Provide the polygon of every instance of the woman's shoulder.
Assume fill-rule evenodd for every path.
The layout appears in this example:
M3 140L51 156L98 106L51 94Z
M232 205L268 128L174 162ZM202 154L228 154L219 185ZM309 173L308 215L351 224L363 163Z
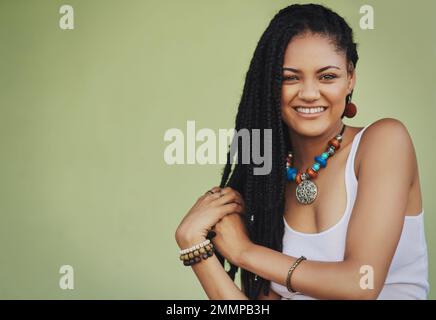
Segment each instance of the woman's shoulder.
M400 120L392 118L382 118L368 125L362 135L360 144L362 145L361 149L377 148L378 149L389 150L389 146L401 145L407 148L408 145L412 147L412 140L409 133L407 128Z
M371 162L378 161L385 162L385 166L396 166L395 160L411 167L415 167L416 159L415 152L412 140L407 128L400 120L392 118L383 118L374 122L367 126L361 137L356 155L356 159L358 163L357 167L360 168L361 159L370 159L373 161L365 161L369 170L372 166L376 166L376 164Z
M366 132L378 132L383 134L396 133L399 131L407 132L407 128L406 127L400 120L393 118L383 118L374 122L367 126Z
M353 142L358 134L361 134L358 150L357 152L361 154L360 150L365 149L373 148L377 148L381 145L388 143L400 142L404 142L404 139L410 139L410 136L406 127L401 121L393 118L382 118L364 127L354 127L348 126L352 133L350 138L350 144Z

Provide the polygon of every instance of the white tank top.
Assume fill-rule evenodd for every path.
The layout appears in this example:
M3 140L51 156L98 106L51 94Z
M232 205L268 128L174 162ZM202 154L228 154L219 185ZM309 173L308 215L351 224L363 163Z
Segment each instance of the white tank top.
M428 276L428 263L427 248L424 227L424 209L417 216L405 216L402 232L397 248L390 266L384 286L377 299L427 299L429 289ZM283 253L290 256L299 257L303 255L309 260L331 262L344 260L346 237L349 222L356 196L358 183L354 170L354 158L363 132L370 125L368 125L355 135L350 152L347 159L345 171L345 179L347 198L346 209L340 221L333 226L322 232L312 234L295 231L287 224L284 218L285 230L283 238ZM285 286L271 282L271 289L281 296L283 300L291 299L300 300L315 299L301 293L290 293Z

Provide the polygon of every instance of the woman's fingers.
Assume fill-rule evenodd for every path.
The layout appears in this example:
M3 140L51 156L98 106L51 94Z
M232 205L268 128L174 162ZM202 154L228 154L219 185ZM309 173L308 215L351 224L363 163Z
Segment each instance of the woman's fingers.
M233 202L224 205L220 207L219 214L219 218L221 219L225 216L229 214L236 213L242 213L243 209L241 205L237 203Z
M206 204L207 203L220 197L219 190L221 189L217 186L212 188L207 191L197 199L197 204L204 203L206 200Z
M207 202L205 203L210 203L217 199L218 199L222 196L221 195L219 191L219 188L218 191L213 192L215 193L207 193L204 199Z
M217 223L225 216L232 213L239 213L242 211L242 207L239 204L235 203L230 203L216 208L215 209L210 217L214 221L211 221L211 226L216 224Z
M222 189L218 186L216 186L212 188L208 191L210 191L214 193L218 192Z
M224 194L220 197L214 200L211 204L219 206L224 205L233 202L240 203L238 204L242 205L242 200L240 196L234 192L231 192Z
M212 204L219 206L227 204L233 202L235 202L239 204L243 207L245 206L244 201L241 195L236 190L229 188L224 188L221 193L223 195L213 201L212 200Z
M229 193L233 193L236 194L237 198L242 200L243 203L243 199L240 193L236 190L229 187L227 187L222 189L222 194L224 195Z
M208 206L214 207L212 217L216 222L222 219L225 215L233 213L237 213L242 214L244 210L244 201L242 197L239 192L229 187L224 188L214 187L209 190L212 192L206 192L202 201L201 202L201 206Z

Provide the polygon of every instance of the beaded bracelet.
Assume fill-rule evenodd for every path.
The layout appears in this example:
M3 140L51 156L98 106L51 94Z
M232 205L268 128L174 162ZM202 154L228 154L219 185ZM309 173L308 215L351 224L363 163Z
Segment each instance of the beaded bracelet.
M295 293L296 291L293 290L291 286L291 276L296 267L304 260L306 260L306 257L302 256L299 258L298 258L290 268L288 272L287 278L286 281L286 286L289 292Z
M209 239L201 243L190 248L186 249L180 251L180 260L182 260L184 265L186 266L190 266L199 262L203 259L204 260L205 260L213 255L214 251L214 246L210 241Z
M188 253L205 246L209 244L211 240L207 239L206 240L199 244L198 244L186 249L180 250L180 254L183 254Z

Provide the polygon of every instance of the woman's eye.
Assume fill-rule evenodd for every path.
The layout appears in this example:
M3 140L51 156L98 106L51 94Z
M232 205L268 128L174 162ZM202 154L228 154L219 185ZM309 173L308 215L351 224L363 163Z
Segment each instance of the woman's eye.
M321 78L323 80L332 80L337 77L336 75L332 74L324 74L326 75L322 75Z
M282 80L283 79L285 81L290 81L297 80L297 77L295 76L283 76Z
M322 75L320 79L323 80L332 80L338 77L334 74L324 74L326 75ZM294 75L290 75L286 76L283 76L282 79L284 81L293 81L298 80L298 77Z

